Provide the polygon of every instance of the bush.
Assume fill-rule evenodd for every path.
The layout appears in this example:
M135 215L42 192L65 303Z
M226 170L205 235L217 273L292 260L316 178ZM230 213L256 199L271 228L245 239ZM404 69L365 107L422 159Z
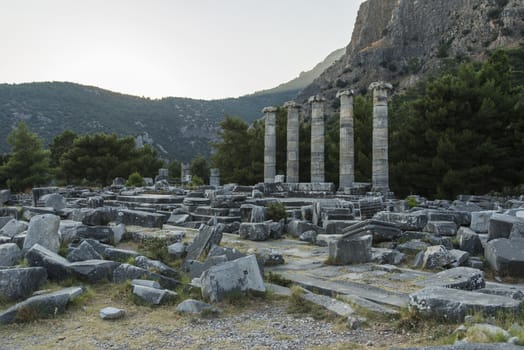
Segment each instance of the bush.
M135 172L130 175L129 176L127 181L126 184L127 187L141 187L145 185L145 182L143 178L138 172Z
M268 220L272 220L276 222L281 221L279 220L283 219L287 218L287 213L285 207L282 203L278 202L274 202L276 203L271 203L266 209L266 217Z

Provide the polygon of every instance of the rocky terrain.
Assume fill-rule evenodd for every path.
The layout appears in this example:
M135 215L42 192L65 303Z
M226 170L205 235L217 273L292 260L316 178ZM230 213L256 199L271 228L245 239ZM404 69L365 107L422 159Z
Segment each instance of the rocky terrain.
M347 86L359 91L366 91L370 83L376 81L387 81L393 83L397 92L414 85L423 77L445 67L453 66L465 60L481 60L491 51L500 48L506 48L518 46L524 36L524 4L519 0L448 0L444 1L420 0L368 0L361 5L351 39L344 56L320 75L311 85L300 93L298 100L302 102L314 94L321 93L330 100L335 100L336 91Z
M358 348L383 349L455 343L438 349L520 349L524 341L522 310L524 298L524 198L461 196L453 201L429 201L417 196L407 201L387 199L372 194L348 195L334 192L329 186L274 184L217 187L207 186L191 190L171 186L163 180L145 188L125 188L121 179L115 179L112 186L99 190L71 187L34 188L31 197L0 191L0 266L0 293L3 307L0 318L3 346L9 349L62 347L104 349L159 348ZM49 334L49 327L57 327L58 331Z

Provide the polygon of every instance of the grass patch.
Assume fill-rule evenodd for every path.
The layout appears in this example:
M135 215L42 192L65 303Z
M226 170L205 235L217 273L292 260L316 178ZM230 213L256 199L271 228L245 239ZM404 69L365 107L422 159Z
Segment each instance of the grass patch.
M166 242L164 239L154 238L148 238L139 244L138 249L142 252L148 257L155 260L159 260L167 264L174 262L175 259L171 257L168 251Z
M336 316L331 313L322 307L304 299L303 297L305 293L303 289L297 286L293 286L291 289L292 291L287 310L288 313L296 315L305 315L313 317L316 320L327 320L332 321L336 320Z
M271 283L286 287L290 287L293 283L292 281L283 277L279 274L269 271L265 276L265 280L270 283Z

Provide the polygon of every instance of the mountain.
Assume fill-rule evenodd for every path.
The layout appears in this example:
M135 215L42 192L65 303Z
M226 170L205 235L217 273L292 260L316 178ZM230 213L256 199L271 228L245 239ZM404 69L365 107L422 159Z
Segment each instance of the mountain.
M17 84L0 84L0 135L0 154L10 152L6 137L19 121L25 120L31 129L44 139L46 143L50 143L54 137L66 129L70 129L80 134L102 132L135 136L138 145L151 144L158 150L159 156L165 159L176 159L180 161L188 161L200 154L207 156L211 153L210 141L216 140L220 121L227 115L237 115L249 123L261 117L261 111L265 106L280 105L287 101L294 99L301 89L305 88L344 52L339 50L327 56L326 60L316 66L310 71L301 73L299 77L275 88L240 97L217 100L202 100L172 97L155 100L116 93L95 87L63 82L52 82Z
M372 81L384 80L393 83L396 92L412 87L425 76L436 72L442 68L453 66L465 60L483 60L489 52L499 48L508 48L518 46L524 36L524 2L520 0L368 0L361 4L350 42L343 57L328 68L309 86L300 93L297 100L303 103L312 95L321 93L331 102L335 101L335 93L342 88L351 88L364 94ZM328 108L332 109L336 103L327 103Z
M315 66L312 70L300 73L298 77L289 81L285 83L281 84L274 88L260 91L255 93L255 95L259 95L277 93L281 92L296 91L298 92L309 86L318 77L328 68L332 65L344 55L346 49L343 48L336 50L330 54L320 63Z

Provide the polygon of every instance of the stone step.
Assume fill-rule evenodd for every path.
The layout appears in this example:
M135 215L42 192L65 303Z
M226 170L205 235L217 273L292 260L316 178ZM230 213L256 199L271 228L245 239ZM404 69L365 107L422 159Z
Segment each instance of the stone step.
M406 307L409 301L409 295L405 293L388 291L371 285L350 281L332 281L318 277L314 277L307 274L288 271L278 271L284 278L288 279L301 286L309 290L314 290L327 295L353 295L378 304L396 307Z

